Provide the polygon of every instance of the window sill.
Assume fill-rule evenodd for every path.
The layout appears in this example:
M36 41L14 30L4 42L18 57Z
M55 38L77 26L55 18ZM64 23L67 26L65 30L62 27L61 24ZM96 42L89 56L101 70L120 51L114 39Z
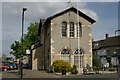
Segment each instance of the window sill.
M60 38L66 39L69 37L62 37Z
M76 37L78 40L79 38L82 39L82 37Z
M72 39L76 37L68 37Z
M82 37L62 37L60 38L67 39L82 39Z

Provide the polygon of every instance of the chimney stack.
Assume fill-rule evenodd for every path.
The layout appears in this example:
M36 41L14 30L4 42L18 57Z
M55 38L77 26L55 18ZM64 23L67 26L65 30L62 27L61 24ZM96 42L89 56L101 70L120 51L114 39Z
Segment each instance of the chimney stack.
M106 40L109 36L109 34L105 34L105 38Z

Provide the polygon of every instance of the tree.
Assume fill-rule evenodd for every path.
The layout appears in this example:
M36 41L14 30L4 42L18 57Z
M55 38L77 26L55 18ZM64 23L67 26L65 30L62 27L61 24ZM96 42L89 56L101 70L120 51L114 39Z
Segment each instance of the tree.
M21 43L18 41L16 41L9 47L13 50L9 53L15 56L17 57L15 58L19 58L21 56L22 50L21 52L22 48L20 47L22 47Z
M99 56L98 58L98 56L94 54L93 59L93 66L96 67L101 67L101 60Z
M27 30L29 31L25 34L24 33L23 40L22 42L22 36L21 39L18 41L16 41L12 44L11 44L10 48L11 50L10 54L14 55L16 58L19 58L20 56L25 54L26 50L26 49L30 49L31 45L39 41L38 31L39 25L39 23L30 23L30 25Z

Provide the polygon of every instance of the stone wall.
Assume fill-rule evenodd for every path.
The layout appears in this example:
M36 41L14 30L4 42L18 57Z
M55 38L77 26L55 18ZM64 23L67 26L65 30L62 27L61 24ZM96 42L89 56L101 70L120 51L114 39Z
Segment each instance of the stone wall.
M78 47L79 44L79 47L83 49L84 53L84 65L85 67L88 63L92 68L92 40L91 27L91 23L84 19L85 18L79 17L79 19L77 18L78 16L73 12L68 12L51 20L51 54L52 52L51 61L51 65L53 61L57 59L61 59L60 56L61 58L60 54L62 49L66 47L70 48L71 50L71 54L74 54L75 51ZM69 35L69 24L70 22L74 22L75 30L76 32L77 23L80 22L82 27L82 37L78 38L76 34L75 33L75 37L74 38L70 38ZM63 21L67 22L67 27L68 33L67 37L62 37L62 33L61 35L62 29L62 23ZM71 56L71 59L72 59L73 56ZM75 62L71 62L72 64ZM74 60L70 60L73 61L74 61ZM79 38L79 42L78 40Z
M39 47L33 50L32 53L32 70L37 70L41 68L42 68L42 67L44 64L44 55L42 46L40 47Z

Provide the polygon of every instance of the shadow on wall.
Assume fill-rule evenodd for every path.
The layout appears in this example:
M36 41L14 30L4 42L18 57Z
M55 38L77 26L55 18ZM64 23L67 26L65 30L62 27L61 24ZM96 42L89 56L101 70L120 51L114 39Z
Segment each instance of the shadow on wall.
M35 68L33 69L37 69L37 70L41 68L43 65L43 61L44 63L43 59L44 61L43 57L44 59L42 47L39 47L37 48L32 51L32 62L33 66L31 66Z

